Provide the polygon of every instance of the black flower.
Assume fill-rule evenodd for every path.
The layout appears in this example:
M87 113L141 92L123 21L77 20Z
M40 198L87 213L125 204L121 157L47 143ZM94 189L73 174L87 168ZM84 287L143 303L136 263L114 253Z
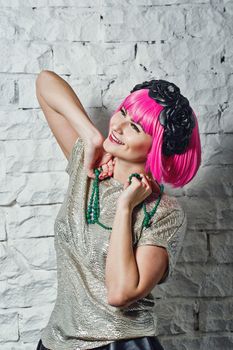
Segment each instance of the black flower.
M163 80L153 80L149 81L146 81L141 84L137 84L130 92L142 89L149 89L148 96L164 107L159 116L160 123L164 126L164 130L162 151L164 155L169 156L173 154L179 154L184 153L189 143L190 136L195 125L195 121L191 107L190 107L188 99L181 94L179 88L173 83Z

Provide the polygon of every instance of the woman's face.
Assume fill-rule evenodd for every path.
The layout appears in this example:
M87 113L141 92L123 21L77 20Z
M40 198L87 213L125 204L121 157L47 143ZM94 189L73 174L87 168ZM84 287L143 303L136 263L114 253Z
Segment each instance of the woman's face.
M116 157L122 159L126 160L133 163L145 163L147 156L152 144L152 138L150 134L145 133L142 127L139 123L133 122L130 115L128 114L126 109L122 106L121 110L114 114L110 120L109 129L109 135L105 140L103 144L105 151L110 153ZM124 144L118 144L112 141L110 137L111 133L119 140Z

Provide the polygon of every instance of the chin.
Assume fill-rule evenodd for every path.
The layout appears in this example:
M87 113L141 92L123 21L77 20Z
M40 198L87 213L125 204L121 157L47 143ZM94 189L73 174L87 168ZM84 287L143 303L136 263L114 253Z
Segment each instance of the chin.
M109 143L108 136L104 141L102 145L102 146L105 151L106 152L112 153L110 152L111 148L110 146L109 148Z
M106 147L106 143L108 143L108 138L106 138L103 143L103 147L105 148Z
M116 145L109 140L109 135L104 141L102 145L102 146L105 151L106 152L111 154L115 157L119 155L120 154L121 154L122 149L121 148L123 147L118 147L120 146ZM117 148L119 148L119 152L118 152Z

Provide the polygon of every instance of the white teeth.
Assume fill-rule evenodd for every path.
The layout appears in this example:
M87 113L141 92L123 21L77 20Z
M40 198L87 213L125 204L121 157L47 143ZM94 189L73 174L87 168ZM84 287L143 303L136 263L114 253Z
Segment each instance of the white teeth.
M113 134L113 132L111 135L112 137L117 143L122 144L124 144L116 138Z

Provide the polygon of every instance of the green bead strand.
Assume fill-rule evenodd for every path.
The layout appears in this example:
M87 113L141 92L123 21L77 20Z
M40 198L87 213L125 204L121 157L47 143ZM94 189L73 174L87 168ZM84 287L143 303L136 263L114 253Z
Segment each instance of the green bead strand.
M100 209L99 202L99 175L102 171L102 167L100 167L100 170L96 169L94 169L95 177L93 184L93 188L86 214L86 219L88 224L94 224L96 223L105 229L110 230L112 230L112 227L109 227L99 222ZM144 214L144 218L142 224L142 229L150 227L151 223L150 221L156 212L158 206L160 202L162 195L164 191L164 186L162 183L160 186L160 194L153 209L149 212L146 211L146 206L144 202L140 204L141 208L143 205ZM129 183L131 184L132 177L137 177L140 181L141 177L138 173L134 173L129 176Z

